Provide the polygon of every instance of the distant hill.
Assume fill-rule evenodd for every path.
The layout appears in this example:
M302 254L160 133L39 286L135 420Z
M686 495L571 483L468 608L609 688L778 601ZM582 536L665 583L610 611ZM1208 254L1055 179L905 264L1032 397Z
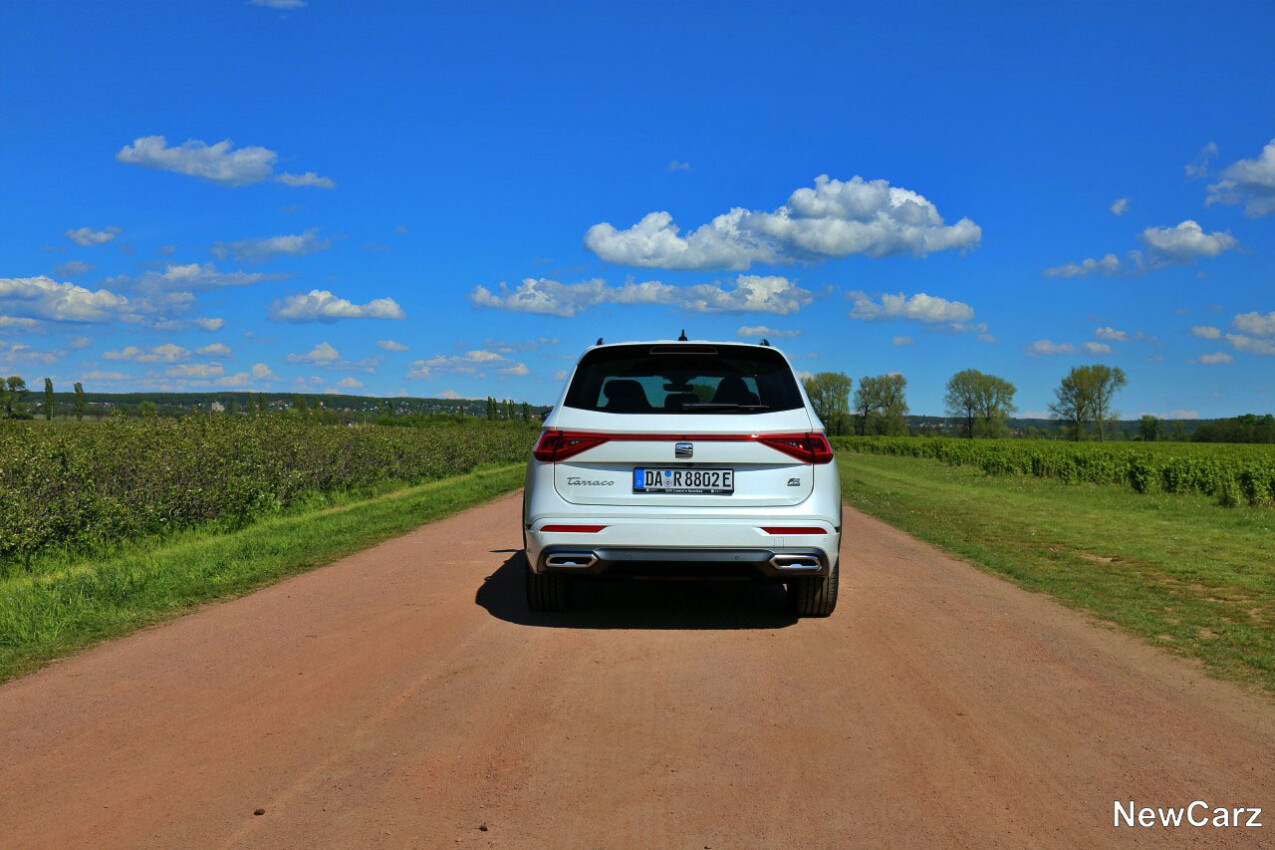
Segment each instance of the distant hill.
M143 403L153 404L161 416L177 416L200 412L248 410L250 403L255 411L263 398L268 411L283 411L298 405L302 401L309 407L358 416L425 414L458 415L486 417L487 399L464 399L408 397L385 398L355 395L278 392L227 392L180 393L149 392L129 393L85 392L86 416L99 418L115 414L134 415ZM75 393L54 392L56 416L60 418L72 415ZM34 412L42 401L43 393L31 392L26 398L27 406ZM543 405L530 405L532 415L538 417L550 408ZM515 400L513 404L520 414L523 402ZM499 404L504 410L504 399Z

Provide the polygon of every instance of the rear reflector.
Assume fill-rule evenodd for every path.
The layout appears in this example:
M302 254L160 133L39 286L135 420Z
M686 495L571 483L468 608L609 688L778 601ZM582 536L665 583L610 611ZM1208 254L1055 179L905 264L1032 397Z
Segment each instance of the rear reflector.
M822 534L830 533L826 529L815 527L763 527L763 531L772 535Z
M535 459L546 462L562 461L609 441L651 441L758 442L804 462L814 464L829 464L835 456L825 436L817 432L782 434L650 434L580 432L546 429L541 434L533 451Z
M596 533L607 527L603 525L547 525L540 528L540 532L564 532L587 533Z

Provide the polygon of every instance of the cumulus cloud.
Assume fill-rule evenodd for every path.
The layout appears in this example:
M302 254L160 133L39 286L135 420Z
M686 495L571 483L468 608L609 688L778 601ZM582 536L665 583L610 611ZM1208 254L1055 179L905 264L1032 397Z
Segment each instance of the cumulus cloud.
M1077 350L1075 346L1069 343L1055 343L1049 340L1043 339L1036 341L1025 347L1025 352L1030 356L1041 356L1064 355L1075 354Z
M762 325L755 326L741 326L736 332L738 336L746 338L794 338L801 335L802 331L798 329L786 330L778 329Z
M92 380L113 381L124 380L130 378L127 374L115 371L99 371L96 370L83 373L79 376L86 381Z
M191 353L185 348L171 343L167 343L147 350L142 349L136 346L127 346L117 351L105 351L102 356L106 360L139 362L145 363L172 362L186 358Z
M1238 245L1238 241L1227 232L1214 232L1207 235L1198 223L1192 220L1185 220L1176 226L1162 228L1148 227L1138 237L1151 248L1179 262L1189 260L1197 256L1214 257Z
M526 375L529 371L525 365L511 360L495 352L480 349L468 351L462 355L442 355L413 362L407 374L409 378L428 379L444 375L464 375L474 377L485 377L490 370L507 375Z
M194 324L204 330L214 332L224 326L225 320L221 318L198 318L193 320Z
M1211 161L1218 153L1218 145L1214 142L1209 142L1202 148L1193 161L1184 166L1185 175L1190 178L1196 179L1208 176Z
M919 256L950 249L968 250L979 246L982 229L967 217L947 226L934 205L922 195L881 180L867 181L857 176L846 182L820 175L813 186L794 190L787 203L770 213L735 208L683 236L668 212L651 212L627 230L619 230L608 223L595 224L585 233L585 246L603 260L623 265L672 269L747 269L753 263L792 263L861 254L874 258L907 252Z
M101 230L95 230L89 227L83 227L76 229L68 229L65 234L77 245L87 247L104 244L114 239L122 230L118 227L108 227Z
M1128 338L1127 332L1109 327L1100 327L1095 329L1095 335L1098 339L1116 342L1125 342Z
M1248 353L1269 356L1275 356L1275 340L1265 339L1257 339L1241 334L1226 334L1225 339L1236 350Z
M405 351L410 350L408 346L394 340L379 340L376 345L383 350L392 351Z
M340 354L330 343L323 341L317 345L309 352L305 354L290 354L285 358L288 363L306 363L323 364L335 362L340 359Z
M1236 205L1243 204L1247 215L1255 218L1275 212L1275 138L1263 148L1257 159L1241 159L1223 171L1218 182L1209 186L1205 204L1219 203Z
M325 239L321 240L317 237L317 228L312 228L300 234L283 235L242 240L228 243L219 241L210 246L210 252L220 259L232 258L239 262L263 262L278 255L301 256L329 249L331 242Z
M1255 312L1240 314L1236 315L1233 320L1233 325L1240 330L1256 336L1270 336L1275 335L1275 310L1265 315Z
M532 351L543 347L556 345L560 342L559 338L541 337L518 341L504 341L489 339L484 341L483 348L503 355L518 352Z
M140 317L135 306L130 304L129 299L105 289L93 291L71 283L56 281L46 276L23 278L0 278L0 314L20 318L75 322L138 321Z
M1085 351L1092 354L1105 354L1112 353L1113 349L1109 344L1098 342L1088 341L1082 344Z
M27 329L35 327L38 323L36 319L15 317L4 315L0 315L0 329L9 328L22 328Z
M67 262L55 265L52 272L58 277L71 277L87 273L96 267L94 264L78 260L72 260Z
M1211 326L1195 326L1191 328L1191 332L1194 336L1206 339L1220 339L1222 335L1221 329Z
M1114 215L1121 216L1127 211L1131 200L1125 196L1114 201L1109 208Z
M974 309L967 304L921 293L910 296L903 294L883 294L879 303L873 300L865 292L853 291L846 296L854 302L852 310L848 314L851 319L874 321L881 320L900 320L915 321L928 324L947 323L957 330L975 330L985 332L986 326L970 327L966 325L975 317Z
M194 349L194 353L201 356L220 357L229 357L233 355L232 350L227 346L218 342Z
M271 321L282 322L318 322L330 323L347 318L405 319L406 315L400 306L391 297L375 299L366 304L359 305L338 297L325 290L313 290L306 294L288 296L272 303L268 309L268 316Z
M206 379L218 377L225 373L222 364L180 364L167 369L165 374L171 377Z
M116 161L156 170L170 171L198 178L215 184L232 187L245 186L263 181L271 175L278 153L264 147L256 146L233 149L233 143L229 139L209 145L200 140L190 139L179 146L169 147L164 136L138 137L131 145L125 145L116 155Z
M673 172L685 172L693 170L688 162L679 161L675 159L669 162L665 169L666 171Z
M914 344L915 340L909 336L894 336L892 339L892 344L896 346L909 346Z
M783 315L793 314L813 301L813 294L781 276L738 275L733 287L717 283L677 286L656 281L637 283L630 280L619 286L612 286L598 278L571 284L540 278L526 278L515 289L502 282L496 294L481 285L470 292L469 298L475 305L511 311L570 317L591 307L603 304L635 305L639 304L666 305L694 313L762 312Z
M363 387L363 383L357 379L352 377L346 377L337 382L336 386L343 388L359 388Z
M268 365L264 363L257 363L252 366L251 374L254 379L263 380L272 380L276 379L276 375L272 371Z
M1230 354L1223 352L1215 352L1217 353L1205 354L1188 362L1192 364L1205 365L1219 365L1233 362L1233 358Z
M318 175L314 172L307 172L300 175L288 173L281 173L275 180L290 187L306 187L328 189L334 189L337 185L335 181L328 177Z
M168 264L162 272L151 271L135 277L123 275L107 279L107 283L122 287L130 287L147 292L199 291L217 289L226 287L251 285L262 282L287 279L290 275L284 274L234 271L220 272L213 263L191 263L187 264Z
M1044 269L1043 274L1048 277L1073 278L1099 272L1108 275L1114 275L1122 269L1122 262L1115 254L1109 253L1099 259L1088 258L1078 263L1071 263Z

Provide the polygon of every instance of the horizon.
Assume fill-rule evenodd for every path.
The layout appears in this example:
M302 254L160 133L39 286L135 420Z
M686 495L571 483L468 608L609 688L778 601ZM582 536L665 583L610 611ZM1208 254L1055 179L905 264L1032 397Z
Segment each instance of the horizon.
M13 128L2 172L11 200L0 257L0 372L94 392L268 392L554 403L577 357L596 338L770 339L802 373L904 374L911 415L944 417L944 383L969 367L1015 383L1018 419L1047 419L1054 388L1072 366L1102 361L1129 375L1116 404L1127 418L1210 419L1275 411L1275 75L1270 58L1275 6L1244 2L1179 6L908 3L868 10L821 3L586 4L350 7L314 0L253 0L203 8L143 0L130 4L22 2L5 4L3 108Z

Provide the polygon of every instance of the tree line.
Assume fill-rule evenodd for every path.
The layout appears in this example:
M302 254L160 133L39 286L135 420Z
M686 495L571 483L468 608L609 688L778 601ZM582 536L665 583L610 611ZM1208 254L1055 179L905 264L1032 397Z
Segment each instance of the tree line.
M812 404L830 435L906 435L908 407L905 399L906 379L897 373L861 378L851 406L852 378L840 372L821 372L802 381ZM1102 442L1119 414L1111 407L1115 396L1128 382L1121 368L1100 365L1076 366L1062 380L1049 407L1052 416L1062 422L1070 439L1079 440L1092 436ZM971 368L956 373L947 381L944 401L947 414L961 421L963 434L967 438L1005 436L1008 432L1007 420L1017 409L1014 403L1016 388L1010 381Z
M0 406L3 410L4 418L11 419L32 419L36 415L30 409L28 398L30 391L22 376L12 375L0 381ZM39 405L39 414L45 419L51 421L55 413L54 390L52 379L45 377L43 397ZM81 383L77 382L74 385L74 415L77 420L82 420L86 409L85 394Z

